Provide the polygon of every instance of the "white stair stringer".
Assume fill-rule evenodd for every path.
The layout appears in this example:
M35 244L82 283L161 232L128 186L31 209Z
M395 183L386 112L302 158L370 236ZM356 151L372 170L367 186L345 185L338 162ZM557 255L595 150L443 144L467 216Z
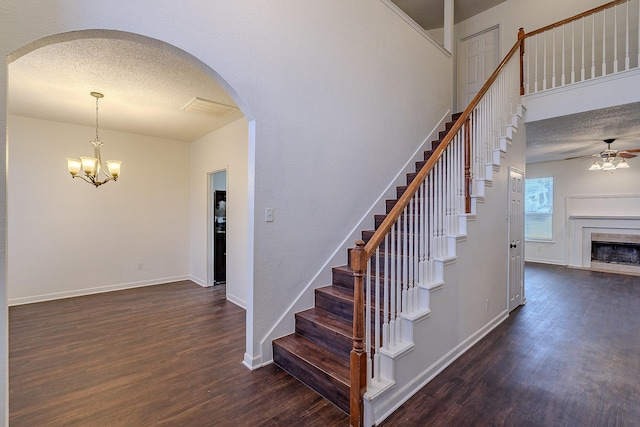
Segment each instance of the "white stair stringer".
M445 287L445 267L456 262L456 244L467 239L467 221L476 221L477 203L485 201L485 190L492 185L492 179L482 179L473 181L472 187L475 191L471 198L471 213L459 214L458 234L447 236L447 255L422 262L420 266L422 281L417 287L418 309L411 313L402 315L400 322L400 341L390 348L381 348L378 360L380 364L380 377L371 381L364 396L364 425L368 427L380 422L393 412L420 389L496 326L500 323L505 314L502 313L469 338L445 355L433 365L416 374L415 372L403 372L406 365L400 362L412 354L416 347L414 340L414 330L423 321L427 322L432 313L431 304L431 294ZM505 136L499 138L500 148L494 151L494 164L488 165L493 174L494 166L499 170L501 161L512 142L513 135L517 132L518 121L523 119L525 111L524 107L518 106L512 120L505 128Z

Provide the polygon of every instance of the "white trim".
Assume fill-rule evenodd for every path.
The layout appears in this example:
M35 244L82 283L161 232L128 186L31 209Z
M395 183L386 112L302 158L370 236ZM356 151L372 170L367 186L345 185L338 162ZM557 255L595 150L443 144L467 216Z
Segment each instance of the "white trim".
M135 282L81 289L69 291L46 294L10 299L8 301L8 306L14 306L55 300L95 294L149 286L159 285L189 280L191 279L187 274L183 276L178 276Z
M192 275L190 275L188 279L195 283L204 288L209 287L211 287L206 284L206 280L203 279Z
M229 294L227 291L226 298L227 300L241 308L246 310L246 301L242 300L242 299L237 297L232 294Z

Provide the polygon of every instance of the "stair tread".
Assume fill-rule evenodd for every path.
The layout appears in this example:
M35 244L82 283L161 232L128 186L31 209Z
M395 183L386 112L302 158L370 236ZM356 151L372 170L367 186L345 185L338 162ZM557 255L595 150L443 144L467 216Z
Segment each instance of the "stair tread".
M275 340L274 344L278 345L290 353L295 355L300 359L313 366L341 383L348 388L350 383L350 368L348 363L344 363L342 358L341 358L325 348L297 334L292 334Z

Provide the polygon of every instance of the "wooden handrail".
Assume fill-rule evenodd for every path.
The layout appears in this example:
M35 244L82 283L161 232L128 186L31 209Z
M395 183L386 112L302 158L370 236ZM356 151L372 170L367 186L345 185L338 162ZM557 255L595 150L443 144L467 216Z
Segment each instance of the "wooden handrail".
M618 4L624 3L630 0L615 0L610 2L574 16L557 22L525 34L525 37L530 37L544 32L582 18L612 7Z

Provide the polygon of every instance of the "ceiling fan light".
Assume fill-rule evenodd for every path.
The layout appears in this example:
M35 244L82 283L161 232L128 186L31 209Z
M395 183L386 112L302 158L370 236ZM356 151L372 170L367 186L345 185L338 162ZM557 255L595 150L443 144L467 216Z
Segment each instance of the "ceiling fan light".
M628 163L623 159L621 159L619 163L616 165L616 169L623 168L628 168L630 167Z
M608 171L609 170L613 170L617 167L614 164L609 161L606 161L602 166L602 170Z
M602 168L602 167L596 160L589 168L589 170L601 170Z

